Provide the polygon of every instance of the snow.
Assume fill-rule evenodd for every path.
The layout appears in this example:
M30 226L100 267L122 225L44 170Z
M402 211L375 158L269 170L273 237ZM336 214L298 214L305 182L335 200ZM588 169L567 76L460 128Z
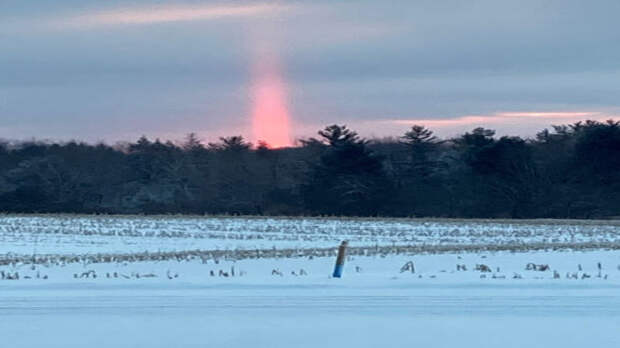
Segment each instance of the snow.
M596 347L616 347L619 342L618 331L620 301L611 294L619 289L605 289L597 286L571 289L537 286L518 287L511 285L489 289L485 286L455 286L445 293L445 287L380 287L371 289L343 286L263 286L258 289L251 287L216 287L190 288L183 286L163 289L114 287L94 290L57 288L28 292L25 298L12 293L8 296L13 308L2 308L1 338L12 347L198 347L215 346L238 347L349 347L407 347L415 344L436 347L495 347L500 344L507 347L582 347L588 345Z
M21 262L0 266L5 275L19 273L20 280L0 280L0 338L2 346L19 347L407 347L620 347L620 251L599 249L578 251L480 252L456 252L436 254L383 254L347 257L343 279L330 278L336 257L310 257L204 260L197 258L161 261L92 263L82 262L33 265ZM224 228L235 235L271 233L288 236L287 226L309 226L309 241L295 241L300 248L337 247L340 236L329 228L351 225L346 230L352 247L378 242L397 243L417 238L427 243L441 243L444 237L465 245L523 240L544 241L548 238L574 238L586 242L599 239L616 240L619 232L614 224L569 222L531 222L525 223L394 220L272 219L162 218L154 219L133 217L117 218L4 216L0 221L4 252L32 254L32 241L37 240L37 249L60 255L78 253L132 251L133 247L116 239L123 228L157 233L157 225L190 234L182 237L135 236L137 243L147 238L146 247L183 250L185 240L193 247L217 247L224 239L233 249L249 245L243 238L194 238L198 235ZM107 234L85 234L71 224L77 221ZM526 264L549 265L548 271L526 270ZM415 264L415 273L399 271L409 260ZM486 264L492 272L475 271L475 266ZM284 248L287 241L274 239L268 241ZM365 226L375 230L373 239L369 239ZM97 239L103 243L84 246ZM466 271L457 270L457 265L465 265ZM27 243L18 236L30 236ZM58 244L55 238L67 238Z
M102 253L151 252L208 249L240 249L332 247L342 240L348 240L357 246L392 245L500 244L515 243L568 243L591 242L620 243L620 223L605 221L513 221L507 222L455 220L369 219L269 218L166 217L141 217L81 216L63 215L21 216L0 216L0 253L28 254L77 253Z

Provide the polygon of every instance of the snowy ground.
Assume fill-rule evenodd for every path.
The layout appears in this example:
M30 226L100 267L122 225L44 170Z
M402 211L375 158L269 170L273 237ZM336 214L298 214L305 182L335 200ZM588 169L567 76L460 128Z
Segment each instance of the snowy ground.
M354 256L347 259L344 278L330 278L334 257L306 257L245 259L215 259L186 258L162 261L89 263L85 261L36 264L21 261L0 265L5 279L0 281L0 343L12 347L322 347L498 347L618 347L620 342L620 251L597 249L580 251L480 252L454 252L438 254L384 253L371 256ZM352 247L383 241L408 245L417 237L428 243L440 243L450 236L463 245L503 243L508 239L554 243L544 238L567 238L564 231L583 242L605 239L613 242L620 232L615 224L550 222L502 223L402 220L353 220L348 229ZM28 235L37 240L37 247L56 255L128 251L126 244L109 241L90 249L65 241L58 243L48 236L74 236L77 242L94 234L61 232L75 230L69 222L79 220L108 232L97 237L117 238L120 230L115 219L109 224L85 217L0 217L5 240L0 244L5 251L5 261L32 248L15 236ZM313 225L312 240L297 243L296 248L336 246L339 239L326 225L348 226L340 220L264 220L264 226L275 225L281 234L290 235L282 225ZM190 225L227 226L237 234L259 234L260 219L226 220L192 218ZM177 220L125 218L140 231L149 229L158 234L157 226L175 226ZM365 225L377 230L400 226L400 232L377 233L372 240L364 241ZM172 237L159 236L159 245L170 243L171 250L183 251ZM243 248L246 239L230 237L231 248ZM550 266L546 271L526 270L528 263ZM411 260L416 272L401 272L401 267ZM201 241L207 249L210 238L187 238ZM544 237L528 233L539 229ZM137 235L131 238L157 238Z
M111 253L172 251L202 249L245 249L331 247L345 239L358 246L369 245L447 245L529 243L539 242L550 243L574 243L591 242L620 243L620 221L526 221L444 220L378 219L218 218L192 217L146 217L74 216L70 215L50 216L0 216L0 253L28 254L69 253Z

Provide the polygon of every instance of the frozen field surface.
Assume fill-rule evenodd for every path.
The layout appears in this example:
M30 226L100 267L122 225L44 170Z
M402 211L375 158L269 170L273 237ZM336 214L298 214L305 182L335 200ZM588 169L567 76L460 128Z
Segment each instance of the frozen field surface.
M511 284L504 286L414 286L365 288L332 286L201 287L145 288L59 288L30 292L25 296L12 290L2 305L2 340L9 347L409 347L414 346L437 347L618 347L620 320L618 289L605 287L521 286Z
M0 346L17 347L457 347L620 347L620 250L614 247L619 232L613 223L523 222L519 223L397 220L351 220L351 226L339 220L251 219L181 219L185 234L163 236L157 226L178 226L178 219L125 218L111 221L76 217L0 217L0 233L4 239L0 260ZM380 245L455 245L464 247L441 252L421 252L389 247L374 253L361 253L347 257L343 279L330 278L335 258L332 254L319 256L307 252L315 248L336 247L342 238L333 226L348 226L345 234L353 248ZM305 241L295 240L293 246L280 237L267 240L275 248L296 248L293 254L222 254L208 252L222 246L223 240L232 249L259 248L241 236L266 234L294 238L285 226L311 226ZM132 258L132 251L140 252L145 247L178 251L158 260ZM490 246L521 242L519 252L508 250L471 250L478 245ZM567 248L544 250L545 244L577 242L593 244L579 250ZM98 228L102 233L85 233L74 227L75 220ZM131 245L119 233L125 224L135 225ZM128 253L114 259L92 258L93 254ZM200 224L212 226L208 237L194 237L205 233ZM184 243L204 253L185 253ZM34 258L33 247L43 253L50 257ZM233 234L216 235L218 229L235 230ZM401 270L409 261L414 266ZM85 241L100 241L89 246Z
M620 342L620 271L616 268L620 261L620 253L616 251L413 255L398 255L382 257L356 257L347 261L344 279L333 279L328 277L333 258L225 261L217 263L182 262L76 265L38 269L49 279L23 279L3 282L0 286L0 337L12 347L354 347L409 347L417 345L428 347L584 347L618 347ZM525 271L526 262L545 262L562 274L560 279L553 279L553 271ZM114 272L124 275L154 273L154 278L108 278L104 274ZM210 271L232 268L241 276L230 277L210 276ZM72 274L86 270L96 271L96 279L74 278ZM414 262L417 273L400 272L401 265L410 260ZM474 272L473 265L483 262L493 268L493 272ZM456 263L470 266L467 271L454 271ZM578 274L578 279L566 278L566 272ZM303 266L307 276L295 276ZM601 278L598 278L598 262L602 262ZM271 275L272 269L278 269L283 275ZM34 274L35 270L22 270L23 274Z

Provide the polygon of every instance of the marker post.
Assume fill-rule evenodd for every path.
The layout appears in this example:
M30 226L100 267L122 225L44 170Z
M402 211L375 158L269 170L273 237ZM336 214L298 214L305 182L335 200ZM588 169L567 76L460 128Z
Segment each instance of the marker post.
M346 253L346 249L348 245L348 241L343 241L339 247L338 252L337 258L333 274L334 279L335 278L341 278L344 266Z

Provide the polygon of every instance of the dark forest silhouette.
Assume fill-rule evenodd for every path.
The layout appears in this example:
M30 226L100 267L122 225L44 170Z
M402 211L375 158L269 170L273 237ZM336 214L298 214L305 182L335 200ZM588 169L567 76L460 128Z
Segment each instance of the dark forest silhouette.
M27 142L16 143L0 142L0 211L27 213L147 213L296 215L462 217L507 218L599 218L620 216L620 122L586 121L542 131L533 139L508 136L496 137L493 130L477 128L456 138L440 140L429 130L421 126L411 127L402 137L368 141L345 126L333 125L321 130L318 137L302 140L298 147L271 149L263 142L254 147L239 136L222 138L216 143L202 144L194 133L181 144L149 140L144 136L134 143L112 146L102 144Z

